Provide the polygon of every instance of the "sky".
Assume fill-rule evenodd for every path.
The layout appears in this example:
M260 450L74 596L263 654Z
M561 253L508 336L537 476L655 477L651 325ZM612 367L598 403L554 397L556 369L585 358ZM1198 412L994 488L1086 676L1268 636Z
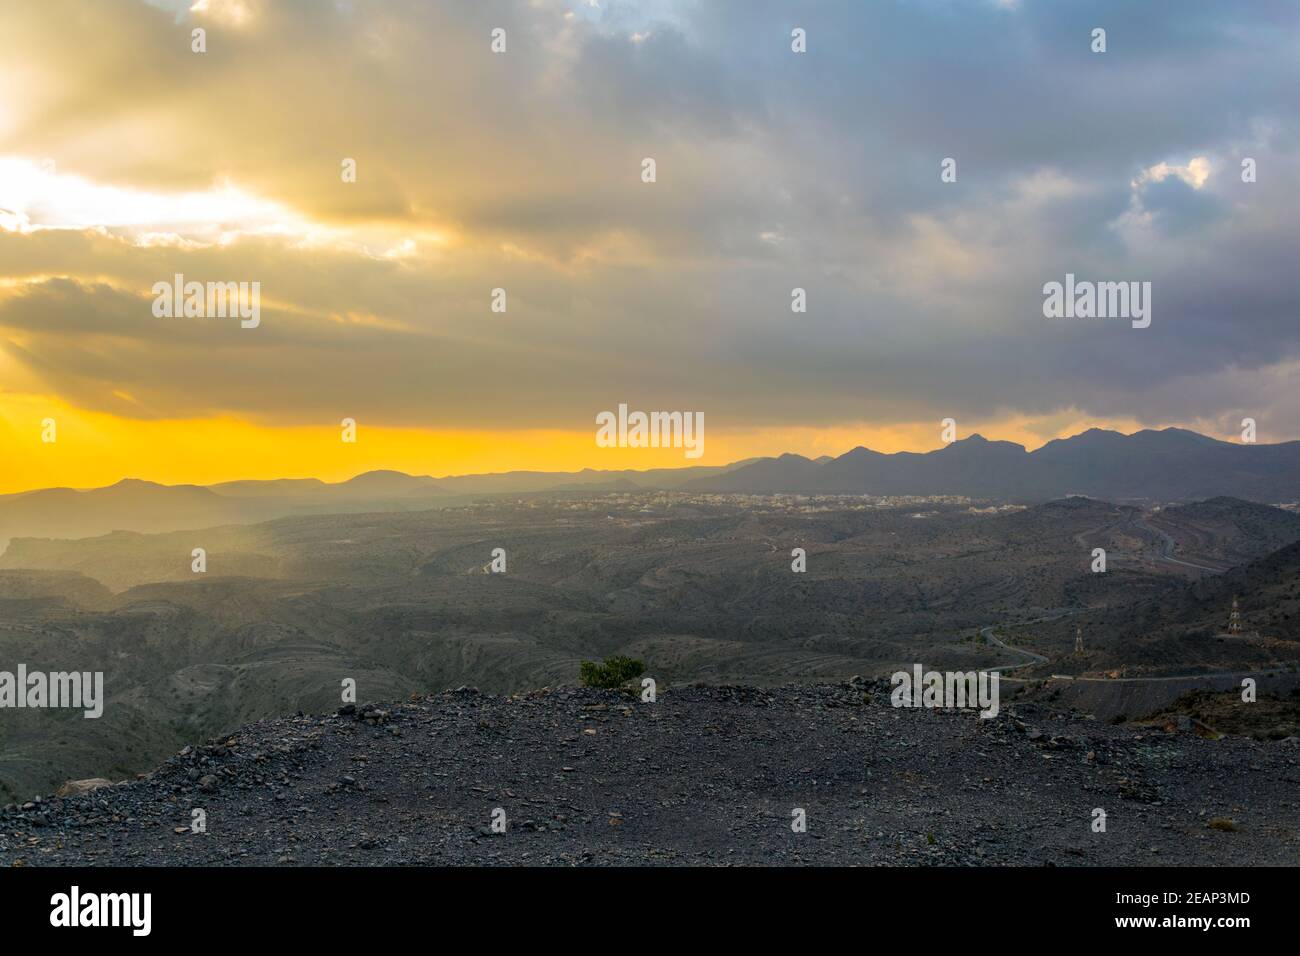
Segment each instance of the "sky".
M1300 5L1290 3L1028 0L658 0L148 0L9 0L0 10L0 493L50 486L93 487L131 476L170 483L310 476L336 481L375 467L425 474L718 464L766 453L840 454L859 444L885 452L939 447L942 423L1032 447L1089 428L1185 427L1233 439L1250 416L1263 443L1300 438L1300 326L1296 312L1300 232ZM705 452L596 446L596 414L623 405L704 413ZM1152 323L1044 316L1045 283L1079 280L1151 282ZM153 285L179 274L194 282L259 282L261 319L156 316ZM807 312L792 312L792 289L805 289ZM340 440L346 418L357 422L355 443ZM1105 29L1106 52L1093 52L1093 29ZM655 182L642 181L643 159L655 159ZM505 312L492 311L493 289L505 289ZM807 52L792 51L793 30L804 30Z

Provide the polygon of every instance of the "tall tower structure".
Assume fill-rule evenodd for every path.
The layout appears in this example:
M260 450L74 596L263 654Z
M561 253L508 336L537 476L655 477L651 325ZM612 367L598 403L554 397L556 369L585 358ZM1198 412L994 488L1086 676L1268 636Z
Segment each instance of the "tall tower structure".
M1081 625L1076 625L1076 633L1074 650L1077 655L1083 653L1083 641Z
M1240 615L1237 597L1234 595L1231 608L1228 629L1228 633L1234 635L1240 634L1242 629L1241 626Z

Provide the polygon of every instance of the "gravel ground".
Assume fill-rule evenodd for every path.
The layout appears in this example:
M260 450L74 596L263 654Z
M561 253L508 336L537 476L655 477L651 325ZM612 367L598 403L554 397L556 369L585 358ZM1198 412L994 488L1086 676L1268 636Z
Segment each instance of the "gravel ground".
M776 688L704 687L673 690L646 704L612 691L559 689L501 698L463 689L408 702L346 708L338 714L260 721L201 747L188 748L143 778L72 797L49 797L0 810L0 863L15 865L442 865L841 864L906 865L1295 865L1300 862L1300 752L1294 741L1268 742L1116 726L1023 703L986 722L972 713L891 708L885 683L855 678L844 685ZM207 832L189 832L193 807L206 812ZM806 811L806 832L791 831L794 808ZM505 811L506 833L490 828L495 807ZM1106 811L1106 832L1093 832L1094 807Z

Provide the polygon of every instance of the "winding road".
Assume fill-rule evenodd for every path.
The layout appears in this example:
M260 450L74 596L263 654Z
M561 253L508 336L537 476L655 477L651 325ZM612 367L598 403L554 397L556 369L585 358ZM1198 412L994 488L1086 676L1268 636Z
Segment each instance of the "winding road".
M1221 573L1226 569L1205 566L1173 557L1176 543L1172 537L1158 528L1152 527L1146 520L1145 515L1137 513L1134 522L1138 527L1154 536L1157 540L1160 547L1160 553L1157 558L1164 561L1216 574Z
M1172 557L1177 542L1165 532L1148 524L1144 514L1134 511L1124 522L1150 535L1159 547L1159 552L1154 559L1215 574L1222 574L1225 569L1206 566ZM1260 673L1259 671L1232 671L1182 675L1111 678L1051 674L1048 679L1106 683L1127 682L1167 682L1172 681L1247 677ZM1049 662L1049 658L1035 652L1008 644L994 634L995 628L1003 625L990 625L980 629L980 635L989 643L1008 651L1022 655L1027 659L1019 663L987 668L1000 673ZM1064 609L1033 620L1017 622L1014 626L1050 621L1091 610L1090 608ZM1114 528L1118 522L1084 534L1090 534ZM1087 546L1082 533L1075 538L1083 547ZM1009 680L1024 680L1019 678L1005 678Z
M1068 680L1078 682L1095 682L1108 684L1130 682L1162 682L1191 680L1252 677L1277 668L1267 668L1262 671L1243 671L1217 672L1181 675L1113 678L1101 677L1083 677L1055 674L1050 675L1049 680ZM1003 649L1024 655L1030 659L1020 663L986 668L985 671L996 671L1000 674L1005 671L1014 670L1040 663L1047 663L1049 658L1031 651L1007 644L993 633L998 624L981 628L980 633L986 640ZM1071 615L1087 609L1081 609L1019 623L1029 624ZM1014 681L1026 680L1021 678L1003 678Z

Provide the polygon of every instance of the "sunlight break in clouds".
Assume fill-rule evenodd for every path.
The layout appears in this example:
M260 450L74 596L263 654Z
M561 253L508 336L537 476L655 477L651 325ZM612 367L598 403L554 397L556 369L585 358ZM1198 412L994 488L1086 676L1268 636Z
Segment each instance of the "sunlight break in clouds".
M12 214L19 230L102 228L134 237L150 233L173 233L181 237L213 240L232 231L250 234L310 235L316 228L278 203L258 199L228 184L208 191L166 194L99 184L80 176L58 171L54 165L15 157L0 158L0 208Z

